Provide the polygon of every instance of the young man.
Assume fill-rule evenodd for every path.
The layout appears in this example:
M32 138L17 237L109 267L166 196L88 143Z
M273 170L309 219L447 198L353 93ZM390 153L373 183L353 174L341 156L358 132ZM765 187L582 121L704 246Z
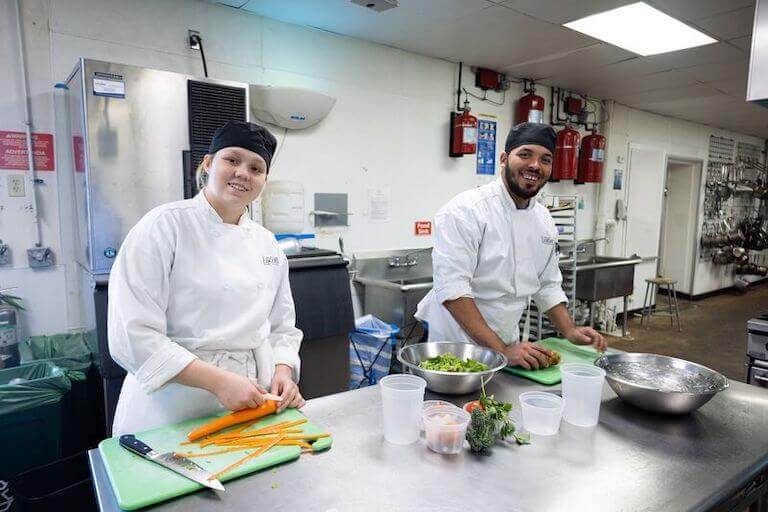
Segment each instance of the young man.
M549 351L520 338L518 324L532 299L567 339L576 344L592 344L603 351L607 344L599 333L588 327L575 327L565 306L568 300L561 287L562 279L558 264L556 226L547 209L533 199L551 176L556 136L551 126L534 123L522 123L512 128L506 140L505 149L500 158L501 178L480 188L460 193L439 211L435 218L436 230L433 254L434 288L419 304L416 317L428 324L430 341L470 341L504 353L511 364L530 370L548 366Z

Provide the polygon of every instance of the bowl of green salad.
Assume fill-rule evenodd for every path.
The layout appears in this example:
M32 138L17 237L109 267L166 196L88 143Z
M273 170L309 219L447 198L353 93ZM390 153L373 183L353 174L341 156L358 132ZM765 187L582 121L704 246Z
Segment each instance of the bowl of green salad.
M400 349L397 356L406 371L425 379L429 390L445 394L468 394L480 389L481 383L490 381L496 373L507 365L507 358L499 352L477 345L469 343L444 341L413 344Z

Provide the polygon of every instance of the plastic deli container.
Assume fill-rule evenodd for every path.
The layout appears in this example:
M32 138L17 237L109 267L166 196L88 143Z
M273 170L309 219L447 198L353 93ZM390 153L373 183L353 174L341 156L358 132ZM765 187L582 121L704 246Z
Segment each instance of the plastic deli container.
M426 385L426 381L418 376L402 374L384 376L379 382L381 392L383 412L383 427L385 440L393 444L405 445L417 442L421 430L420 417L422 413L423 399Z
M449 406L435 406L423 411L423 418L427 446L433 451L443 454L455 454L460 452L464 444L466 432L471 416L458 407L451 405Z
M521 406L524 428L532 434L543 435L553 435L559 432L560 425L564 407L564 402L561 397L547 392L534 391L522 393L519 397L519 401Z

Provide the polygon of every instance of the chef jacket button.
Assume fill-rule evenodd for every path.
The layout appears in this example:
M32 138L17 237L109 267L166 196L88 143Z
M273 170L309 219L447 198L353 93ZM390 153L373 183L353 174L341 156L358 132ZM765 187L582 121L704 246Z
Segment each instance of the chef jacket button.
M262 289L264 288L264 284L262 283L258 283L257 286L258 289Z

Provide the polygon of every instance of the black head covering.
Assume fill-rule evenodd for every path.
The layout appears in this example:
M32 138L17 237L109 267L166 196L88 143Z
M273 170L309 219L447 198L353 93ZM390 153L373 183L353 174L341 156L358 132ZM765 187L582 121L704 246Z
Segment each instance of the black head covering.
M505 152L508 153L513 149L522 145L530 144L534 144L542 146L550 150L554 155L556 146L556 134L553 128L546 124L525 122L516 125L510 131L506 139L505 146Z
M212 154L223 148L237 146L252 151L258 154L265 160L268 172L270 166L271 160L277 146L277 142L274 136L264 127L251 123L239 121L229 121L223 126L217 129L214 134L207 153Z

